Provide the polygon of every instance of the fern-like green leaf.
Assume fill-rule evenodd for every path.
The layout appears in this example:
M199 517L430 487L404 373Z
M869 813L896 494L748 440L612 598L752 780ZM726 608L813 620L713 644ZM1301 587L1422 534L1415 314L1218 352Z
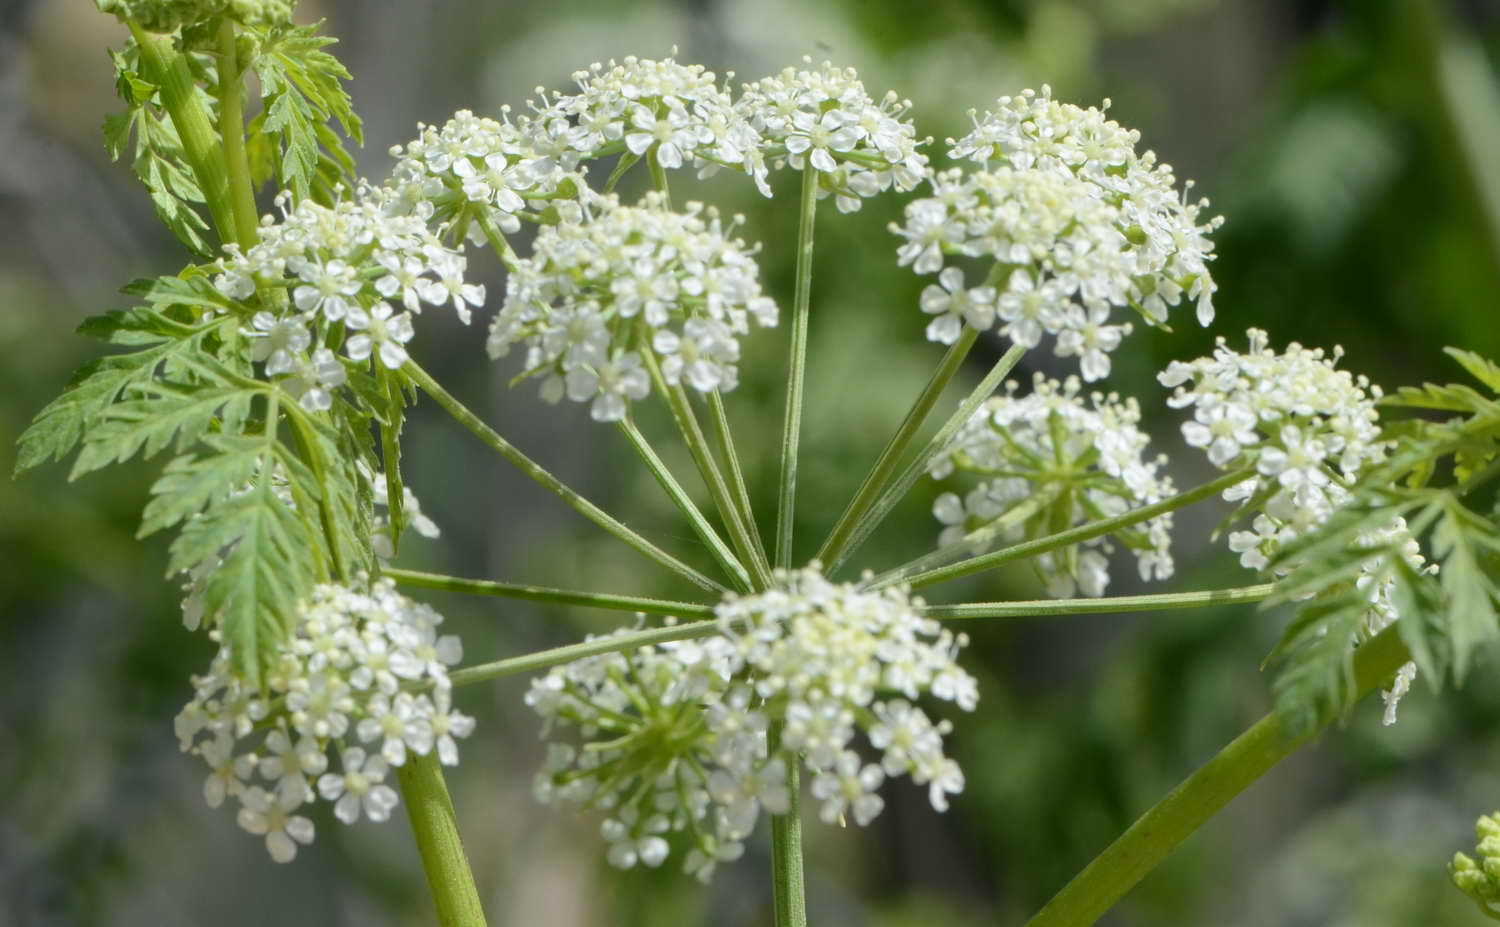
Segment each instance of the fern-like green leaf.
M1432 535L1433 553L1440 564L1439 577L1444 598L1443 623L1452 652L1452 667L1455 681L1461 684L1475 650L1500 638L1500 623L1496 613L1497 587L1490 574L1495 569L1495 555L1500 549L1500 532L1492 522L1462 505L1456 498L1449 495L1443 501L1443 517L1437 521Z
M1444 351L1461 365L1473 376L1496 394L1500 394L1500 365L1475 353L1448 346Z
M173 445L179 453L204 435L224 418L232 422L244 422L251 402L262 390L232 386L210 385L191 386L157 381L142 385L137 389L138 397L117 402L104 409L99 422L84 436L84 443L70 475L70 480L109 464L124 462L139 453L148 458Z
M357 143L362 141L361 124L341 83L350 75L334 56L323 50L337 40L318 34L315 26L281 26L253 33L259 43L252 64L262 86L265 113L250 125L250 151L257 156L256 175L269 174L265 160L268 156L280 166L276 173L283 185L290 188L299 200L329 187L329 170L345 176L353 165L338 138L325 123L335 119L344 133Z
M211 323L196 327L177 323L154 309L139 308L92 318L80 326L80 332L114 343L138 348L128 353L107 356L88 362L76 372L62 394L41 410L20 438L15 470L17 474L50 460L62 460L89 432L105 422L108 409L125 393L145 389L159 371L203 351L203 340L221 324Z

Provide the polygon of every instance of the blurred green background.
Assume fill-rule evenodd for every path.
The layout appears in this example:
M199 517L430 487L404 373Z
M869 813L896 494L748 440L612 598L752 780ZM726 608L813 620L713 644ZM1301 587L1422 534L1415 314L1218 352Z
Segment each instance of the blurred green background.
M597 59L668 54L752 79L810 55L857 67L874 95L892 87L914 101L919 132L942 138L965 131L968 109L1044 81L1065 101L1113 100L1113 111L1229 218L1216 240L1219 318L1213 329L1137 332L1117 355L1110 388L1138 397L1181 486L1208 473L1184 448L1153 372L1256 325L1287 341L1347 348L1346 365L1387 386L1461 377L1438 350L1451 343L1500 357L1500 89L1500 4L1227 0L853 0L683 0L657 3L303 0L298 19L327 18L368 132L360 169L375 178L390 169L386 149L464 107L489 114ZM284 868L200 797L201 763L178 753L170 722L211 650L183 629L161 539L133 540L154 466L130 465L69 485L63 465L0 486L0 924L422 924L433 918L405 824L343 826L319 809L317 843ZM904 780L887 788L887 810L867 832L809 824L808 889L813 922L838 925L1017 924L1174 783L1267 709L1267 682L1257 668L1286 616L1241 609L973 624L967 665L982 680L982 706L952 736L969 788L942 817ZM1442 870L1454 850L1471 848L1473 816L1500 805L1500 688L1492 661L1440 699L1419 685L1388 730L1372 703L1251 789L1133 892L1104 922L1116 925L1456 925L1482 922ZM83 316L120 306L124 280L176 270L184 259L123 167L107 162L97 128L114 106L107 49L123 32L88 2L9 0L0 11L0 465L9 474L14 437L96 347L69 334ZM450 781L492 924L770 924L766 835L705 889L675 871L614 873L605 864L595 821L534 806L528 783L542 752L519 678L460 692L460 704L481 721ZM923 339L916 277L896 268L887 222L900 215L901 197L888 197L851 216L820 216L798 556L808 557L941 354ZM643 594L683 595L423 403L407 433L408 480L445 534L407 547L402 564L464 575ZM549 410L484 359L482 321L423 327L416 356L511 439L630 523L684 550L688 533L613 431L593 424L577 404ZM432 595L477 661L563 643L619 623L620 616ZM758 499L769 497L778 453L784 331L751 338L730 412ZM796 195L782 177L771 203L742 183L676 186L747 215L746 237L764 241L763 274L783 306L789 304ZM1179 589L1251 582L1208 531L1225 512L1209 505L1178 516ZM869 567L891 566L934 542L933 487L923 484L863 553ZM933 601L1037 596L1037 584L1024 568L932 590ZM1002 349L987 338L971 360L971 383ZM1131 568L1119 565L1110 593L1136 592ZM1029 357L1018 374L1062 370L1051 357Z

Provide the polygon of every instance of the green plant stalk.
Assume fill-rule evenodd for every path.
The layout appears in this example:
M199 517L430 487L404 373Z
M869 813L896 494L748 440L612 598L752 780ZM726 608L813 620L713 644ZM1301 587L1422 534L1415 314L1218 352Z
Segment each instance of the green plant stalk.
M738 455L733 440L726 412L720 392L716 387L707 394L711 425L715 442L729 474L729 484L734 502L754 544L757 562L769 570L769 564L750 500Z
M782 568L791 567L797 472L797 462L800 440L809 319L818 173L809 162L804 162L799 217L796 274L789 355L789 366L778 495L778 512L776 526L775 565Z
M856 527L886 488L901 458L922 427L944 390L958 372L979 334L978 330L966 325L961 336L949 349L840 517L814 559L826 563L841 563Z
M914 589L988 570L1003 563L1035 556L1110 533L1187 506L1216 494L1254 476L1256 471L1252 466L1222 475L1214 480L1150 505L1135 509L1118 516L1081 525L1074 528L967 559L954 564L908 575L909 565L897 568L874 578L867 587L875 590L903 581Z
M657 155L657 146L653 146L647 153L648 164L653 183L656 188L663 196L667 210L671 208L671 198L667 175L665 170L659 162Z
M700 472L711 497L727 527L731 540L744 563L748 564L754 575L752 585L756 588L766 588L772 582L768 566L758 555L759 549L752 537L753 528L745 524L699 423L686 390L679 384L667 390L668 399L689 450ZM654 358L647 364L656 371Z
M830 574L836 571L859 546L863 544L924 474L933 460L950 446L961 428L984 401L990 397L1027 350L1019 345L1013 345L996 363L976 387L970 393L923 449L888 488L854 529L841 557L831 559L825 567Z
M800 807L800 790L798 758L793 751L785 751L786 757L789 806L787 813L771 816L773 895L774 924L778 927L807 927ZM768 731L768 749L773 756L781 748L781 738L784 722L773 722Z
M232 22L226 17L219 28L219 82L218 89L220 138L222 139L229 197L233 216L236 242L246 250L257 242L259 215L255 201L244 135L241 70L237 54L235 30Z
M408 754L408 762L397 769L407 813L437 911L438 923L446 927L483 927L485 920L476 885L458 831L455 811L434 749L425 755Z
M556 495L571 507L635 550L703 589L719 593L727 591L723 586L662 550L567 486L504 439L444 389L416 361L408 361L402 370L454 418L499 454L540 485Z
M226 169L220 154L220 142L208 110L196 94L196 85L186 58L173 48L170 37L153 35L131 21L129 27L139 49L147 78L159 88L160 99L182 143L184 156L198 183L221 241L227 243L237 241L237 225L229 189Z
M652 351L648 349L640 352L655 389L663 396L712 500L724 523L741 563L752 570L752 588L765 588L770 582L769 569L757 557L758 549L750 536L751 529L744 524L716 462L685 390L681 385L668 386Z
M1276 588L1272 582L1252 586L1180 593L1003 602L974 603L940 606L927 606L921 610L925 616L936 619L955 620L999 618L1029 618L1084 614L1098 614L1183 609L1262 601L1270 597Z
M387 568L381 574L402 585L477 595L517 599L686 618L712 618L715 609L710 605L650 598L594 593L537 586L470 579L396 568Z
M1085 927L1094 923L1170 853L1232 799L1314 736L1292 737L1274 712L1253 725L1151 808L1028 921L1026 927ZM1410 656L1393 625L1355 651L1354 667L1357 698L1362 698L1382 685Z
M745 568L707 520L635 425L632 416L628 415L617 424L638 455L720 565L731 582L742 591L748 591L751 583Z
M713 619L617 634L452 671L448 676L453 686L463 686L546 669L597 655L619 652L660 643L697 639L721 633L721 625L717 619Z

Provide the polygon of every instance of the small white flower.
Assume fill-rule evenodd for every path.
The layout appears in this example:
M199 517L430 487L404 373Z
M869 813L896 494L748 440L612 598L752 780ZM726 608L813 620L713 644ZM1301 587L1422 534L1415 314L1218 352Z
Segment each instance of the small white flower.
M399 369L409 358L404 346L414 335L410 312L406 312L393 316L392 306L384 302L377 302L367 311L358 307L351 308L345 320L346 327L359 333L350 337L345 345L351 360L363 361L369 358L373 350L378 347L378 354L381 364L391 370Z
M240 793L241 807L237 817L239 826L251 834L265 836L267 849L274 862L289 863L295 859L298 844L309 845L314 840L315 830L313 822L304 816L291 814L302 801L287 802L281 797L272 795L256 785Z
M396 791L383 784L388 768L386 759L378 754L366 756L365 750L358 747L346 747L341 754L342 773L326 773L318 779L318 792L326 800L335 802L335 817L347 824L354 824L362 813L369 819L376 822L387 820L398 801Z

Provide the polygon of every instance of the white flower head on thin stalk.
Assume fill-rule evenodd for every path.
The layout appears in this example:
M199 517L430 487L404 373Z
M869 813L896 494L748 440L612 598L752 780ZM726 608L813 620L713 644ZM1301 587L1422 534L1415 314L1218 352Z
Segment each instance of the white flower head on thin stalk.
M716 610L721 633L704 639L657 645L575 661L534 681L525 701L544 719L544 738L563 729L577 729L584 745L554 742L536 779L536 796L545 803L570 802L606 812L601 831L610 845L606 858L617 867L658 866L671 854L673 834L682 834L688 845L685 868L706 882L716 865L738 857L762 810L776 815L788 809L787 765L800 762L809 770L824 820L868 823L884 806L877 790L885 778L909 774L940 811L964 785L962 771L941 749L950 724L933 721L911 701L926 694L970 710L977 704L977 683L954 662L965 641L919 615L920 605L897 587L871 593L826 581L816 567L777 573L772 588L760 594L727 597ZM862 729L880 761L863 762L852 742ZM766 732L773 721L784 725L781 750L769 752Z
M507 235L520 229L522 215L542 213L552 201L589 197L587 183L577 169L582 156L572 145L572 127L566 116L532 104L533 112L512 119L509 106L502 108L502 120L479 117L463 109L442 126L418 125L418 138L389 150L397 162L389 183L388 211L427 220L438 232L481 241L485 238L479 220L492 224L496 232Z
M1060 383L1038 374L1029 395L1016 396L1017 383L1008 382L1005 395L991 398L962 427L950 448L934 460L929 471L937 479L969 473L981 480L963 493L947 491L936 500L933 513L945 526L937 543L982 550L996 540L1012 542L1042 536L1158 502L1174 493L1172 482L1164 472L1165 457L1147 455L1148 437L1139 429L1140 412L1135 400L1094 393L1085 402L1077 377ZM1175 565L1170 551L1171 513L1165 513L1140 525L1039 557L1036 565L1051 596L1102 596L1109 581L1108 556L1117 541L1135 554L1141 580L1170 579Z
M1352 498L1345 485L1385 457L1391 444L1381 439L1376 405L1383 392L1366 378L1335 367L1343 352L1337 346L1331 354L1292 343L1281 354L1270 349L1265 331L1250 329L1246 353L1233 352L1221 337L1213 356L1187 363L1174 361L1158 379L1175 390L1169 405L1194 408L1194 420L1181 426L1188 444L1204 449L1212 463L1225 470L1254 465L1255 476L1225 492L1225 499L1242 502L1239 517L1251 519L1248 528L1229 533L1228 544L1246 568L1266 571L1287 544L1321 526ZM1395 600L1395 581L1383 553L1364 563L1354 585L1370 602L1363 633L1370 637L1399 618ZM1415 571L1436 571L1436 564L1427 564L1402 518L1365 535L1359 543L1372 549L1393 550ZM1386 724L1394 723L1397 703L1415 678L1415 663L1406 664L1386 694ZM1282 561L1275 568L1281 575L1295 568L1297 563Z
M214 286L231 299L248 300L267 293L266 303L278 308L256 312L242 334L250 341L250 357L309 412L330 409L335 390L347 381L344 363L328 345L342 340L347 361L364 367L372 356L390 370L406 362L406 345L414 335L412 319L425 306L451 305L464 324L485 297L483 286L466 282L464 255L447 248L419 217L392 215L390 192L361 183L353 198L328 207L307 199L290 208L285 194L276 201L283 218L264 217L257 242L246 251L228 245ZM402 306L396 313L392 299Z
M1054 100L1045 85L1039 94L1030 90L997 100L996 109L979 118L974 112L975 129L963 138L949 141L951 156L985 164L1082 180L1094 189L1096 197L1117 209L1116 224L1129 242L1138 267L1126 293L1148 320L1157 324L1183 296L1194 301L1199 322L1206 327L1213 319L1212 295L1216 288L1206 265L1215 256L1208 235L1222 223L1222 218L1199 219L1209 201L1187 202L1192 182L1186 182L1180 195L1171 166L1159 163L1153 152L1136 153L1139 133L1107 118L1108 100L1099 108L1084 108Z
M651 390L650 366L656 366L668 386L686 385L701 392L732 389L738 381L739 338L749 332L751 321L763 327L776 325L776 305L761 292L754 250L732 235L739 218L725 222L713 208L689 202L682 213L669 210L660 194L650 193L639 206L622 206L614 196L604 199L598 209L582 209L579 221L544 227L537 236L532 256L520 260L508 278L506 300L492 325L487 346L492 357L503 357L517 342L526 345L525 376L541 376L543 398L592 402L591 415L600 422L623 419L629 401L644 398Z
M1102 111L1057 103L1046 92L1002 98L999 111L977 122L976 132L954 144L952 155L982 162L982 171L945 170L932 178L933 195L908 204L905 221L890 228L903 239L897 261L921 274L939 273L939 283L927 287L921 300L924 311L938 315L926 332L931 340L952 344L966 326L981 331L993 328L1028 349L1052 335L1057 356L1078 356L1083 379L1093 381L1109 375L1111 354L1133 327L1115 315L1127 307L1149 324L1160 324L1184 296L1196 300L1199 322L1211 322L1213 283L1205 264L1214 257L1207 237L1221 220L1198 222L1199 208L1178 200L1171 168L1157 165L1152 154L1135 155L1136 133L1104 118ZM976 266L978 284L966 284L963 265Z
M1376 402L1382 396L1380 388L1335 366L1343 351L1337 348L1330 354L1293 343L1281 354L1270 349L1265 331L1250 329L1248 350L1242 354L1230 350L1221 336L1213 355L1190 362L1172 362L1158 379L1175 391L1167 403L1175 408L1193 408L1194 419L1181 427L1188 445L1203 449L1212 463L1224 471L1255 465L1256 475L1224 493L1230 501L1250 500L1243 515L1262 515L1252 525L1255 541L1240 531L1229 538L1245 566L1262 570L1285 540L1319 525L1349 497L1342 484L1385 457L1389 444L1380 438Z
M806 164L818 173L818 197L834 196L840 212L858 211L862 200L889 189L912 191L931 171L909 116L911 103L890 92L878 102L871 98L853 68L838 68L827 62L816 68L807 57L804 69L789 67L777 74L746 85L736 105L747 121L764 138L763 155L773 168L787 166L800 171Z
M457 637L439 635L440 614L397 593L390 580L358 580L353 586L319 585L301 608L298 626L265 673L265 690L249 688L235 670L229 646L222 644L207 674L193 678L195 695L178 716L174 727L182 749L200 755L211 770L203 794L212 808L230 796L240 801L239 824L253 834L264 835L273 860L289 862L298 846L313 841L313 826L298 810L320 797L335 804L335 816L349 824L360 817L384 821L396 803L396 792L384 782L390 768L437 749L444 764L457 762L456 741L473 731L473 720L452 709L447 668L462 657ZM338 770L329 769L333 757L338 757Z
M593 159L624 151L633 157L652 158L664 169L674 170L692 166L704 177L724 167L751 175L764 194L769 196L760 135L736 106L716 75L699 65L685 65L675 61L673 56L659 61L629 56L618 62L596 63L574 74L577 93L552 95L546 112L564 115L568 124L568 142L580 157Z

